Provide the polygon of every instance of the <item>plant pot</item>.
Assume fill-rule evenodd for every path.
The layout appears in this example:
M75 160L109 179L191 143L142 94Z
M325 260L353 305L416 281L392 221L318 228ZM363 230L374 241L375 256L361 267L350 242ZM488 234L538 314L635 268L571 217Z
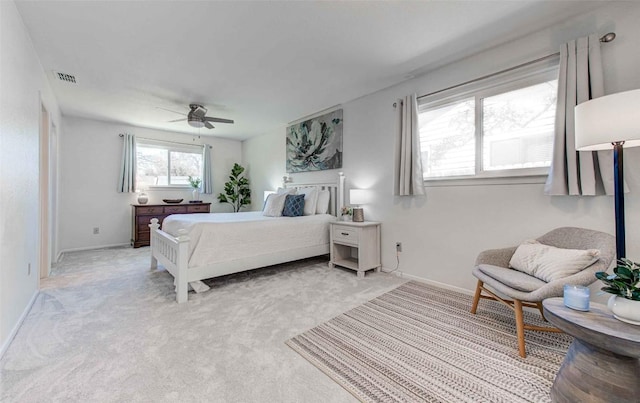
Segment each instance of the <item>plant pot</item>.
M640 325L640 301L631 300L615 295L614 295L609 298L607 306L613 313L615 318L624 322L635 325Z

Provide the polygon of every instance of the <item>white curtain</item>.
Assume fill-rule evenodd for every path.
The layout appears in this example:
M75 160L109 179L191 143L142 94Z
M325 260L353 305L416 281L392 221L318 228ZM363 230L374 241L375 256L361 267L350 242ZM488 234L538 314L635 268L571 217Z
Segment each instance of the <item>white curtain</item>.
M202 189L202 193L207 194L213 194L212 166L210 152L211 146L205 144L203 147L203 168Z
M122 161L117 192L124 193L131 192L135 192L136 150L136 144L135 135L129 134L123 134L124 139L122 157Z
M545 187L545 195L584 195L613 194L613 163L611 151L600 151L596 152L576 151L575 146L574 113L575 106L583 102L604 95L603 80L603 73L599 39L597 35L590 35L562 45L560 51L560 66L558 86L558 95L556 115L554 148L550 172Z
M397 114L398 121L396 129L396 136L398 143L398 154L396 158L396 173L394 194L401 196L424 195L425 191L424 187L419 136L418 117L417 103L415 94L406 96L403 100L397 100L396 105Z

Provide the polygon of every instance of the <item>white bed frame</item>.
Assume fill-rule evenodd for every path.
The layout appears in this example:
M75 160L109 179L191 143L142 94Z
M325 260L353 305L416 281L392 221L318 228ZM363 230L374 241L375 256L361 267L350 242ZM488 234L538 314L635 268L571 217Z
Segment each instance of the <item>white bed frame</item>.
M215 277L297 260L329 253L329 243L317 246L293 249L283 252L255 256L233 261L217 263L198 267L188 267L189 253L189 237L184 229L179 230L179 235L175 237L161 230L157 219L153 218L149 226L151 230L150 246L151 250L151 270L156 270L159 262L169 273L173 274L177 303L187 302L189 282ZM311 186L330 191L330 198L329 213L336 216L340 215L340 209L344 204L344 176L341 172L336 183L313 183L299 184L287 183L286 186L295 188Z

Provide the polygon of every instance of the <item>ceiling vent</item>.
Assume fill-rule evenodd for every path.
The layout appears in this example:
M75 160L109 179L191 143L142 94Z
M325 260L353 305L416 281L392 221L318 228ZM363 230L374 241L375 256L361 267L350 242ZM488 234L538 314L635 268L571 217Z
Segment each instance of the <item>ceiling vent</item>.
M57 72L54 71L54 75L58 78L58 80L66 82L75 84L77 83L76 78L74 75L69 74L65 73Z

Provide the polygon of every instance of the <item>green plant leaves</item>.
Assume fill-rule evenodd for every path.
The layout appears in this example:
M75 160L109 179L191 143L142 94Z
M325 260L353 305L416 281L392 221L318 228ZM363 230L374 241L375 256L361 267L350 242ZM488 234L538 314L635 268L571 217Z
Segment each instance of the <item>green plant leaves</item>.
M229 177L229 181L225 183L224 192L218 195L218 200L222 203L228 203L232 205L234 212L238 212L242 207L250 204L251 202L250 195L251 197L251 191L249 185L249 181L246 177L242 176L246 169L240 165L235 163L231 170L231 174Z
M640 301L640 266L628 259L623 258L618 261L618 265L614 269L614 274L609 274L605 272L596 272L595 277L607 285L600 290L632 300Z

